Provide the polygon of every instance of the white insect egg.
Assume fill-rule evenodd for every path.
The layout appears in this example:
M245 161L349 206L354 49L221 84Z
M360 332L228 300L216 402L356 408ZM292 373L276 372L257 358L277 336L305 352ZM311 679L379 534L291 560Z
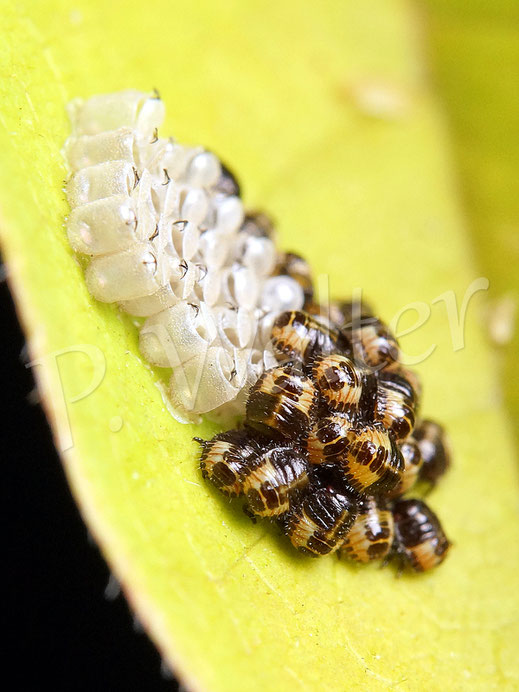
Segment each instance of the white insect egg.
M214 203L214 197L211 197L206 216L200 224L201 229L205 231L208 229L214 229L216 225L216 209Z
M237 312L237 319L236 323L239 342L241 348L246 348L252 345L255 335L256 324L253 315L250 310L240 307Z
M196 223L188 222L182 232L182 257L187 260L192 259L197 252L200 240L200 231Z
M253 331L249 316L247 311L242 309L234 309L224 306L218 306L214 311L218 331L218 335L223 346L230 351L234 349L243 349L251 345L253 337Z
M276 249L274 244L269 238L263 237L248 236L244 235L240 240L241 244L239 248L240 258L243 264L253 270L257 276L264 277L269 276L273 271L276 264Z
M289 310L298 310L302 308L304 301L304 295L303 290L299 283L290 277L286 276L277 276L266 279L261 296L261 306L265 311L278 313Z
M173 286L168 282L156 292L150 295L125 301L121 301L119 305L123 311L135 316L146 317L157 314L178 303L184 299L182 295L184 287L180 284Z
M259 282L257 278L249 268L237 264L224 270L222 280L222 295L224 302L228 303L248 309L255 307L258 298L259 290Z
M202 223L206 216L209 205L209 201L207 195L203 189L192 188L185 191L181 197L180 202L180 218L196 224Z
M238 230L242 223L244 218L243 202L237 196L219 196L215 199L216 215L216 224L217 228L224 231L233 232Z
M220 269L225 263L230 251L232 243L232 236L226 231L219 229L210 229L201 234L199 249L202 262L210 269Z
M233 310L226 308L220 308L217 316L218 334L223 347L230 351L240 347L240 340L238 335L238 331L236 323L236 315Z
M160 286L164 285L169 282L177 282L185 279L190 267L190 263L179 256L176 249L173 244L170 232L169 235L159 221L156 233L151 242L158 260L157 273L157 281Z
M156 191L159 197L161 213L164 219L168 219L172 221L176 221L183 220L180 215L181 194L186 191L186 186L179 182L177 183L172 179L168 179L157 187Z
M181 364L200 354L205 353L217 336L217 328L211 312L206 306L190 304L186 302L181 302L176 305L147 319L140 333L140 350L147 360L153 364L162 367L176 367Z
M165 114L165 108L163 102L156 97L150 96L135 90L128 90L120 92L96 96L84 101L77 99L70 104L69 115L76 134L81 135L92 135L126 126L138 130L141 134L150 135L162 124Z
M116 195L91 202L73 209L67 221L67 231L70 244L74 251L92 255L98 255L116 252L127 248L136 242L143 239L139 234L134 200L126 195Z
M136 199L137 231L138 235L142 240L152 238L155 234L158 224L158 220L155 205L153 199L152 177L148 171L144 170L141 175L137 185L132 193L132 197Z
M142 163L157 177L164 178L164 171L166 170L170 179L177 181L184 180L187 167L192 158L203 149L199 148L190 148L182 145L171 139L159 139L158 141L151 143L142 151L141 158Z
M269 346L271 326L279 311L302 308L304 297L299 283L287 276L272 277L276 262L272 221L262 213L250 212L245 219L238 183L214 154L199 147L186 147L169 138L159 138L157 130L164 117L164 106L157 97L130 90L71 103L70 110L73 131L63 149L72 173L65 190L72 210L66 224L71 247L77 252L92 257L85 274L88 290L99 301L117 303L124 312L147 319L140 330L140 348L145 359L157 366L171 368L170 400L186 413L216 411L217 415L243 413L247 391L264 370L277 362Z
M256 304L260 288L258 279L252 270L245 266L240 266L233 272L234 280L234 293L236 301L239 306L248 310L252 310Z
M139 243L124 251L119 253L95 257L86 269L85 276L87 287L92 296L102 302L118 302L151 294L157 291L159 286L156 279L157 259L153 251L153 246L149 243Z
M246 349L235 356L236 361L245 363L246 369L242 373L239 382L240 388L234 398L223 404L211 413L210 419L224 421L232 416L242 415L246 404L250 388L254 385L264 371L263 354L261 350ZM239 371L239 365L235 369Z
M222 270L214 269L206 269L204 277L199 279L199 284L201 287L203 300L210 306L214 306L220 298L222 281Z
M119 128L119 129L94 135L85 135L78 137L69 137L65 144L65 153L70 167L74 172L87 167L108 161L121 160L134 164L135 160L136 137L135 131L130 128Z
M221 174L221 166L216 156L210 152L205 151L198 154L190 161L186 174L186 178L190 185L208 188L216 184Z
M167 238L167 242L171 244L177 257L191 260L198 251L200 240L200 232L198 226L194 223L183 221L179 221L170 225L169 232L164 230Z
M258 309L256 317L256 332L253 344L254 349L262 352L268 347L271 337L272 327L278 313L274 312L265 312Z
M71 207L76 207L100 199L109 197L113 195L124 194L130 195L138 181L137 171L131 163L120 161L110 161L85 168L74 174L67 184L67 197Z
M182 301L189 302L199 305L203 302L203 297L194 290L199 286L200 266L190 263L186 263L179 269L185 277L181 279L178 274L173 275L156 293L127 301L123 301L118 305L126 312L135 316L148 317L163 311L173 306Z
M173 374L170 383L172 395L176 401L180 402L186 412L206 413L235 398L240 389L232 383L235 376L235 366L233 357L223 347L210 347L205 354L198 354L183 365L173 368Z
M140 169L147 169L155 177L162 178L164 169L166 166L164 158L167 151L170 152L174 148L180 151L184 148L172 141L162 138L157 138L155 132L153 137L147 138L142 137L138 140L137 157L136 161Z
M200 271L198 265L184 260L181 260L178 266L178 271L180 272L180 276L176 275L171 278L171 284L175 286L175 291L185 300L190 296L194 289L195 283L199 280Z

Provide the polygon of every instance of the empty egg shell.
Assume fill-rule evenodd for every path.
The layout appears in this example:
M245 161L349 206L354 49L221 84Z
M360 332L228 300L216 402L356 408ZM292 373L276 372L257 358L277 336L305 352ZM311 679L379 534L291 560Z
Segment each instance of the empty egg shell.
M224 306L219 306L212 311L215 316L218 331L218 335L223 346L229 350L236 348L241 349L246 348L251 345L254 334L249 313L244 308L234 309Z
M202 234L200 240L200 247L199 247L201 258L207 267L211 269L216 269L220 268L224 265L232 244L232 236L227 232L220 229L209 229Z
M169 308L186 299L185 292L185 285L180 282L175 284L168 283L163 286L156 292L150 295L126 301L119 302L119 304L122 310L132 315L143 317L152 316Z
M114 195L107 198L94 201L73 209L67 221L67 231L70 244L74 251L92 255L100 255L120 251L126 249L135 243L146 239L140 234L141 229L138 225L134 200L126 195Z
M135 131L130 128L120 128L115 130L92 135L85 135L78 137L69 137L65 144L65 152L70 168L75 172L87 167L108 161L123 160L135 165L135 142L136 136Z
M93 135L126 126L137 129L141 134L151 136L156 128L162 124L165 114L165 108L163 102L155 96L146 95L136 90L127 90L110 94L95 96L85 101L77 99L70 104L69 115L75 131L78 135Z
M186 412L192 412L205 413L218 407L235 398L239 390L232 382L234 368L234 361L231 355L221 347L210 347L206 353L197 354L181 366L174 367L170 383L170 388L174 399L181 404Z
M197 306L181 302L176 305L147 319L140 333L140 349L145 358L151 363L160 367L177 367L194 357L206 353L209 347L217 336L217 330L215 322L210 310L205 305Z
M182 193L180 200L180 218L194 224L200 224L204 219L208 211L209 201L207 196L203 189L189 188Z
M108 303L117 302L155 293L159 287L157 280L157 260L150 243L139 243L124 251L114 254L95 257L86 269L85 278L88 290L97 300Z
M132 164L124 161L110 161L85 168L74 174L67 183L67 196L69 203L72 208L83 205L96 200L106 198L115 195L123 194L130 195L138 181L137 171Z

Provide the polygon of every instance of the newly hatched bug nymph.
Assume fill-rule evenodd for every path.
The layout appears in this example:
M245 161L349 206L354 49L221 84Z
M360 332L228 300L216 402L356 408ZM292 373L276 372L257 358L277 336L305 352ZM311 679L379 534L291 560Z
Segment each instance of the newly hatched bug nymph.
M348 413L350 418L360 414L371 420L377 394L377 380L374 374L366 368L357 368L352 360L341 354L333 354L331 355L317 355L312 362L312 376L320 395L326 402L330 409L339 412Z
M418 445L415 439L410 435L406 440L398 445L404 461L404 470L400 482L396 485L394 489L387 494L387 498L394 498L399 497L405 493L415 485L419 478L421 468L423 464L423 459Z
M315 422L308 435L307 446L310 464L336 466L341 470L345 484L357 491L369 495L390 492L400 481L404 468L403 459L394 439L380 423L352 424L344 414L331 413Z
M340 556L349 558L358 562L365 563L385 558L389 553L393 542L394 532L394 525L393 516L390 509L385 506L384 502L373 497L368 497L359 505L359 512L355 519L353 524L346 535L340 548Z
M260 432L280 439L285 438L294 440L305 436L311 424L311 414L316 402L316 390L312 380L295 367L292 362L269 370L263 374L252 388L246 406L246 415L248 424Z
M251 211L246 214L243 222L240 231L250 236L260 238L268 238L272 239L275 233L273 222L268 215L260 211Z
M340 330L346 329L354 324L359 324L361 320L374 317L374 312L371 306L364 301L354 300L356 301L332 301L330 304L330 317Z
M250 465L249 461L257 459L260 450L244 430L231 430L217 435L210 440L204 440L200 438L194 438L201 446L200 467L203 477L209 480L223 493L230 496L240 496L243 491L243 479Z
M351 343L354 357L356 362L364 363L374 370L379 370L397 361L399 357L399 348L397 340L386 325L377 318L369 316L360 318L342 327L341 332Z
M340 352L343 340L338 332L326 327L308 314L301 311L286 311L278 316L273 325L271 335L272 343L274 350L279 356L293 359L308 364L317 354L328 354Z
M210 441L194 438L201 446L200 467L203 477L212 482L222 493L232 497L245 496L247 503L245 509L249 515L263 517L276 517L289 511L291 501L297 501L309 482L308 463L302 451L287 445L265 445L254 439L247 430L229 430L217 435Z
M380 421L388 430L392 431L397 441L404 441L412 431L415 421L415 410L418 403L416 394L411 385L402 375L391 372L387 373L383 370L379 374L379 378L375 416L376 420Z
M329 487L317 489L313 492L306 495L303 501L282 518L281 525L284 532L298 550L314 557L325 555L334 552L339 547L341 540L352 524L357 513L357 499L353 496Z
M419 422L413 432L413 436L417 442L423 459L423 464L420 471L420 479L434 485L437 481L448 469L450 465L450 449L448 439L442 426L430 420L424 420Z
M308 463L303 453L289 446L279 445L267 450L260 455L254 464L250 464L243 479L243 492L247 501L246 509L255 516L264 517L276 517L287 512L293 502L297 502L309 482Z
M395 530L395 537L392 551L398 556L404 564L408 564L413 570L421 572L434 568L444 560L450 547L450 543L446 536L436 515L423 501L417 499L397 500L392 508Z

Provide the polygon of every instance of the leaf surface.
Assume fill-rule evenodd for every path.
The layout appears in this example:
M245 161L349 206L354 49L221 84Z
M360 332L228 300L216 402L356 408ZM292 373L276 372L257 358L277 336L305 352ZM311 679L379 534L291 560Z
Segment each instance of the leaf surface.
M461 305L467 287L478 277L471 240L458 195L448 134L437 100L426 79L416 15L409 3L395 0L386 3L325 0L314 6L293 2L169 2L141 3L49 0L42 3L2 3L4 38L0 45L0 147L0 227L4 256L47 410L73 491L87 522L143 624L188 688L207 690L376 690L515 689L519 683L516 643L519 638L519 535L516 468L510 430L499 395L495 363L480 329L481 291L469 303L462 349L439 296L452 291ZM169 416L156 385L160 375L141 361L132 320L89 298L78 263L68 247L63 226L67 208L62 188L66 171L59 151L69 131L64 106L71 98L127 88L159 89L168 109L164 131L187 143L204 143L224 158L244 182L246 206L264 208L277 218L281 245L309 257L323 293L345 297L360 286L387 319L409 304L399 327L413 326L417 310L429 315L423 326L400 340L409 357L433 351L418 367L425 386L423 413L447 423L453 442L455 467L429 498L455 545L445 565L430 574L395 579L393 570L354 566L329 557L316 561L296 554L268 523L253 526L240 510L201 482L192 435L211 436L216 425L181 426ZM82 396L105 368L103 380L88 396Z

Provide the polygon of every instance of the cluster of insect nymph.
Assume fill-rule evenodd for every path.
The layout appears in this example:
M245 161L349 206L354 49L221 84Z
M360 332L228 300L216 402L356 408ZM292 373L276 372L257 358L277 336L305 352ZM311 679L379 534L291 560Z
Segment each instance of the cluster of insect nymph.
M444 429L434 421L417 419L421 387L417 375L399 363L399 345L389 329L365 306L356 302L330 304L327 318L313 302L309 269L303 271L304 261L298 257L296 278L305 281L305 310L283 312L275 321L270 338L279 364L265 372L251 389L247 400L244 426L222 433L207 441L196 438L201 446L200 467L203 475L228 497L244 496L245 510L254 520L259 516L274 519L296 549L315 558L332 553L363 563L396 558L401 570L406 567L421 573L442 563L451 546L436 515L423 500L406 496L415 484L432 487L451 464Z
M72 133L64 147L71 175L65 188L72 211L66 222L69 242L84 264L86 284L93 297L102 302L118 304L121 310L134 316L140 331L140 352L151 365L171 369L168 395L177 412L226 416L246 413L243 425L206 441L197 438L202 447L201 473L227 496L244 496L249 516L275 519L296 548L314 557L334 553L362 562L399 556L401 564L423 572L442 562L450 545L435 514L422 500L403 497L417 482L433 485L449 466L448 446L442 428L435 422L417 419L420 394L419 378L400 363L399 344L386 326L361 302L332 303L325 312L315 301L310 267L301 256L276 250L274 225L264 213L245 212L237 180L212 152L157 136L166 111L158 95L129 90L70 103Z

